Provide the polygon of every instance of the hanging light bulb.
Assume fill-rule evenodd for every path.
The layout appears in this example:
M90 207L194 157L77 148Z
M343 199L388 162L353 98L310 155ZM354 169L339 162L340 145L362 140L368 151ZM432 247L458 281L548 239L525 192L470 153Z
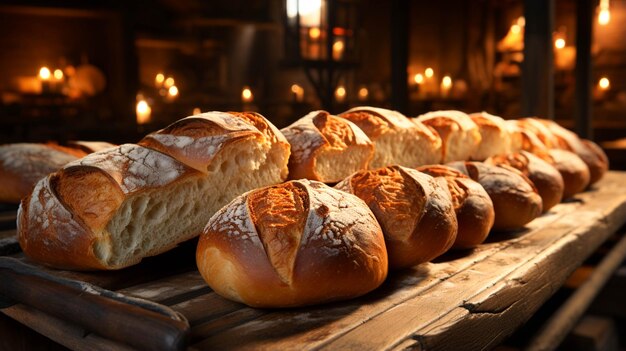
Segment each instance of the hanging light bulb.
M607 25L610 21L610 16L611 18L609 7L609 0L600 0L598 18L598 23L601 25Z

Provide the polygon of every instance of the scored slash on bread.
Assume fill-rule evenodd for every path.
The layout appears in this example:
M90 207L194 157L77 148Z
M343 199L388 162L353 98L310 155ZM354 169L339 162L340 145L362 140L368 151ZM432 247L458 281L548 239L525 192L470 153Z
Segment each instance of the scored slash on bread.
M389 255L389 264L392 269L404 268L429 261L446 252L454 244L458 227L450 193L443 179L437 179L413 169L397 166L390 166L373 170L359 171L338 184L336 188L355 195L364 200L376 217L382 228Z
M482 186L478 183L454 168L443 165L430 165L419 167L417 170L434 177L440 177L446 180L450 192L458 223L458 231L453 247L459 249L472 248L482 243L487 237L494 223L495 214L492 200Z
M22 249L31 259L50 266L80 270L99 269L118 269L138 263L142 258L162 253L199 234L211 215L236 196L250 189L283 181L286 177L289 145L277 129L260 115L252 114L211 112L182 119L144 138L139 144L127 144L93 154L69 164L39 182L30 196L23 200L18 215L18 232Z
M386 278L388 267L387 254L380 226L367 206L358 197L331 188L320 182L305 180L298 180L250 191L236 198L211 218L199 240L196 256L199 271L211 288L224 297L256 307L293 307L346 299L362 295L378 287Z
M441 138L442 142L442 148L441 163L445 163L455 161L465 161L470 159L473 154L475 154L481 141L481 135L475 122L466 114L460 111L449 110L447 111L437 111L431 112L418 116L415 120L435 129Z
M339 115L344 118L349 120L361 128L375 145L374 157L369 166L373 169L397 164L409 167L415 167L426 164L438 163L441 159L441 140L435 131L420 123L414 123L400 112L379 108L364 106L353 108Z
M540 215L542 211L542 200L531 181L516 169L506 165L495 166L479 162L464 162L460 161L447 164L481 184L490 197L493 203L495 214L493 229L498 230L507 230L520 229Z
M329 183L335 183L359 170L368 168L368 164L374 155L374 145L363 131L350 121L330 114L325 111L315 111L308 114L289 126L281 130L291 146L291 155L289 161L289 179L296 179L304 178Z

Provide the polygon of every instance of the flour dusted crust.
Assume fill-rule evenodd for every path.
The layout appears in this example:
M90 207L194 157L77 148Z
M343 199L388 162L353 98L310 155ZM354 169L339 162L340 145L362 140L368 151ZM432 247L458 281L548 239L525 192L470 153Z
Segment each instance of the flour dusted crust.
M81 151L55 145L26 143L19 143L15 144L9 144L0 146L0 202L17 203L31 191L37 181L50 173L59 169L68 163L87 154Z
M378 287L387 276L387 255L381 229L368 207L357 197L331 188L317 181L297 180L248 192L238 197L214 215L208 223L199 241L196 257L199 271L212 289L222 296L256 307L293 307L346 299L364 294Z
M280 182L286 178L289 147L281 133L260 115L214 112L186 118L148 136L138 144L127 144L97 152L70 163L39 182L31 195L22 202L18 215L18 231L23 251L33 260L55 267L82 270L97 269L118 269L137 263L143 258L167 251L181 242L197 236L212 214L237 195L256 187Z
M521 228L541 214L542 210L542 200L531 181L519 171L507 165L503 165L497 166L479 162L455 162L447 164L481 184L490 197L494 205L495 217L493 229L500 230L509 230Z
M403 268L429 261L446 252L454 243L457 233L457 222L450 193L444 181L412 169L399 166L391 166L373 170L359 171L338 184L335 188L354 194L365 201L375 215L383 230L388 251L390 268L395 269Z
M420 166L417 170L434 177L440 177L446 180L447 186L450 191L458 223L458 232L453 247L457 249L462 249L475 247L485 241L494 223L495 214L493 204L488 194L481 185L456 169L443 165Z
M392 165L399 165L411 167L441 162L441 140L435 131L420 123L415 123L399 112L385 109L366 106L353 108L339 115L349 120L362 129L375 145L374 159L369 163L371 169Z
M313 111L281 131L289 142L291 146L291 154L289 162L289 179L299 179L303 178L321 181L327 183L336 183L356 171L363 169L367 169L368 165L374 154L374 145L361 129L348 120L332 115L325 111Z
M521 152L503 155L499 155L491 157L484 162L495 165L508 165L518 170L532 181L542 199L543 211L546 212L554 206L562 201L564 190L564 183L562 175L553 165L533 154L526 151L519 151Z
M462 161L469 160L473 154L477 152L481 139L481 135L477 125L468 115L460 111L450 110L445 111L435 111L424 114L417 117L417 121L431 127L437 131L442 140L442 155L441 162L444 163L455 161Z

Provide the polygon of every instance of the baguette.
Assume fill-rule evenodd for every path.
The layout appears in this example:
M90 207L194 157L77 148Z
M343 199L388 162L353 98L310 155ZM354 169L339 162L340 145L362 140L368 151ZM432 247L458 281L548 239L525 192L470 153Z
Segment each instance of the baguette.
M79 270L118 269L138 263L145 257L159 254L174 247L179 243L197 236L212 215L236 196L250 189L283 181L287 176L289 145L280 132L259 114L211 112L182 119L163 129L147 136L138 144L127 144L95 153L73 162L38 182L32 194L22 201L18 215L18 230L21 247L27 256L40 263L59 268Z

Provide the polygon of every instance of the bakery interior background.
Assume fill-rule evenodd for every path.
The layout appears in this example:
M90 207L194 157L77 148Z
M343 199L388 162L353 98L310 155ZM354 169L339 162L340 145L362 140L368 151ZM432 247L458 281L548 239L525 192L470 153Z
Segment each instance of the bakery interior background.
M336 114L356 105L371 105L397 109L411 117L436 109L457 109L469 112L485 110L509 119L522 116L529 110L524 101L524 90L543 90L524 83L525 32L531 24L525 16L541 17L540 3L552 4L551 52L539 70L549 67L554 89L551 101L555 120L573 129L577 107L576 76L576 40L581 37L576 27L585 16L593 18L591 29L590 127L595 141L606 142L626 136L626 0L577 1L569 0L538 1L454 0L439 1L315 0L231 0L227 1L163 0L149 1L0 1L0 135L2 143L28 141L105 140L119 143L136 141L140 136L189 114L213 110L253 110L261 113L282 128L312 110L324 108Z

